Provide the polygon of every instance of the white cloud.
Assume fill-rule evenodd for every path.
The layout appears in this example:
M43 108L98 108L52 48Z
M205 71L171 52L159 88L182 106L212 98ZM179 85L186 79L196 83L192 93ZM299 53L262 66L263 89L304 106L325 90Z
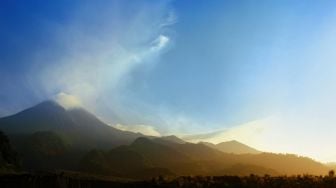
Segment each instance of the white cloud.
M28 73L32 85L40 90L35 90L48 98L56 93L63 92L79 97L83 105L91 111L99 113L103 106L105 115L108 110L121 114L120 116L131 116L123 103L122 99L129 83L133 81L133 72L139 68L150 67L157 62L171 40L170 36L166 32L172 24L176 22L176 15L173 15L167 3L159 3L139 7L136 11L126 18L121 13L124 11L117 8L129 8L129 6L105 6L98 10L94 7L90 7L78 8L74 17L68 20L66 24L50 23L50 30L53 34L50 43L52 47L44 49L36 53L33 59L34 65ZM83 22L88 15L94 15L89 19L96 22Z
M145 125L126 125L118 124L114 126L114 127L124 131L128 131L137 133L141 133L145 135L154 136L161 136L161 135L153 126Z
M153 46L151 48L152 51L158 51L164 48L168 43L170 39L167 36L161 35L154 41L153 42Z
M76 108L77 107L81 107L82 105L82 104L79 98L76 97L72 95L67 94L63 92L60 93L56 95L54 100L59 104L66 109Z
M291 153L310 157L319 161L328 162L335 161L336 152L335 152L331 143L335 142L333 134L336 128L331 128L332 125L327 124L320 121L319 127L313 126L319 123L307 119L307 117L300 120L296 117L289 117L289 114L279 114L272 116L252 121L223 130L219 130L207 133L183 135L179 136L187 141L194 142L204 141L208 142L217 143L232 140L236 140L262 151L278 153Z
M263 140L264 142L265 135L269 134L269 133L272 129L272 123L270 122L274 121L274 117L270 117L268 118L267 118L256 120L249 122L224 130L220 130L209 133L204 134L188 135L183 136L183 138L189 141L194 142L204 141L214 143L218 143L226 141L235 140L245 143L246 143L252 146L261 146L259 145Z

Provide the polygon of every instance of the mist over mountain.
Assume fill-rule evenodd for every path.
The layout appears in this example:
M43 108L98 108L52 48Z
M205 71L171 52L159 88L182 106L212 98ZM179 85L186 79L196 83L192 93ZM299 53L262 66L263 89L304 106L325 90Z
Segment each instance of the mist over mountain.
M82 108L78 108L66 109L54 101L46 101L13 115L6 117L0 119L0 129L10 136L13 135L19 135L32 134L39 131L52 131L65 138L69 143L75 147L84 148L110 148L118 145L131 143L136 137L143 136L142 134L124 131L111 127L100 120L94 115Z
M161 175L168 176L195 175L242 175L253 174L287 175L308 173L313 174L323 174L329 169L322 164L309 158L290 155L267 153L263 153L244 144L234 141L225 142L217 144L202 142L196 144L187 142L173 135L160 137L148 136L136 133L119 130L104 123L91 113L82 108L72 108L66 109L54 101L46 101L11 116L0 118L0 130L7 134L22 160L22 168L28 170L67 170L118 177L139 179L148 178Z
M195 187L302 188L336 188L336 125L336 62L336 1L331 0L319 1L295 1L171 0L0 0L0 188L46 188L173 187L191 188Z
M168 136L156 137L152 139L156 142L170 144L172 143L183 144L187 142L182 139L174 135L169 135L171 136Z
M13 146L18 152L22 160L22 168L32 170L52 170L59 169L78 170L78 161L90 150L95 149L110 149L117 146L132 143L138 137L144 135L137 133L124 131L111 127L100 120L94 115L84 109L79 107L66 109L55 101L45 101L11 116L5 117L0 119L0 128L10 139Z

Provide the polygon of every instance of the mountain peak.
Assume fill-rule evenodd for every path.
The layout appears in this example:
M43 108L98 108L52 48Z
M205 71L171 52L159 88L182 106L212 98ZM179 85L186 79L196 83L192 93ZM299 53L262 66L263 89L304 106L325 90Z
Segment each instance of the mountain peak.
M64 108L68 110L68 109L79 108L83 106L81 100L77 97L73 95L66 93L62 92L58 94L57 94L54 99L56 102Z
M216 146L217 145L209 142L200 141L202 142L199 142L199 144L202 144L212 148L215 148Z
M256 154L261 153L261 152L249 146L239 142L235 140L231 140L231 141L222 142L215 145L215 148L221 151L229 153L243 154L245 153Z
M58 103L52 100L46 100L30 108L24 110L16 114L2 118L0 118L0 129L9 134L31 134L38 131L50 131L60 133L69 139L72 143L76 144L80 147L111 147L116 145L129 144L140 135L134 133L122 131L114 128L106 124L93 114L80 107L68 109L65 108Z
M151 143L153 142L148 138L144 137L140 137L136 138L133 142L132 145L141 145Z
M174 135L170 135L168 136L164 136L160 138L160 139L171 142L181 144L183 144L187 142Z
M229 141L224 142L226 143L239 144L243 144L235 140L231 140ZM222 143L223 143L223 142L222 141ZM219 144L220 144L220 143L219 142Z

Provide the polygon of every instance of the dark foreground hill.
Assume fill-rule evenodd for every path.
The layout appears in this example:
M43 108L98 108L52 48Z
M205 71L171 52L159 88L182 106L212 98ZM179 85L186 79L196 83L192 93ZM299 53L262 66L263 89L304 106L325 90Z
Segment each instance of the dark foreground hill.
M259 176L253 175L241 177L237 176L186 176L170 178L160 177L153 178L149 180L140 180L136 181L124 179L108 178L93 176L89 176L81 174L71 174L62 172L60 173L28 174L27 173L17 174L12 174L0 175L0 185L4 188L11 188L15 187L22 188L99 188L106 188L115 187L119 188L128 187L136 188L147 187L157 187L172 188L179 187L183 188L204 187L235 188L239 187L246 188L277 188L281 187L288 188L305 188L309 187L314 188L331 188L336 187L336 179L333 175L321 176L313 176L309 175L299 176L278 176L274 177L268 176Z
M0 173L4 173L11 172L15 171L19 169L20 163L18 155L16 151L14 151L7 136L0 131Z

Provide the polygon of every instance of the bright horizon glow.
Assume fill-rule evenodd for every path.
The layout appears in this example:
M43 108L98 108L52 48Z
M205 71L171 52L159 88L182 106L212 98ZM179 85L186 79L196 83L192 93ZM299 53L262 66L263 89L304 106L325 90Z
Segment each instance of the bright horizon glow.
M40 1L34 3L19 0L20 3L6 1L0 3L0 80L0 117L9 115L48 99L57 99L66 107L83 106L94 113L109 124L130 131L148 133L152 135L175 135L183 137L188 136L192 142L201 140L217 142L233 139L261 150L273 152L290 153L306 156L322 161L336 161L336 150L334 149L336 126L336 63L335 47L336 41L336 2L329 0L321 2L309 1L226 1L215 0L208 2L199 0L171 1L130 1L126 0L96 1L83 0L48 2Z

